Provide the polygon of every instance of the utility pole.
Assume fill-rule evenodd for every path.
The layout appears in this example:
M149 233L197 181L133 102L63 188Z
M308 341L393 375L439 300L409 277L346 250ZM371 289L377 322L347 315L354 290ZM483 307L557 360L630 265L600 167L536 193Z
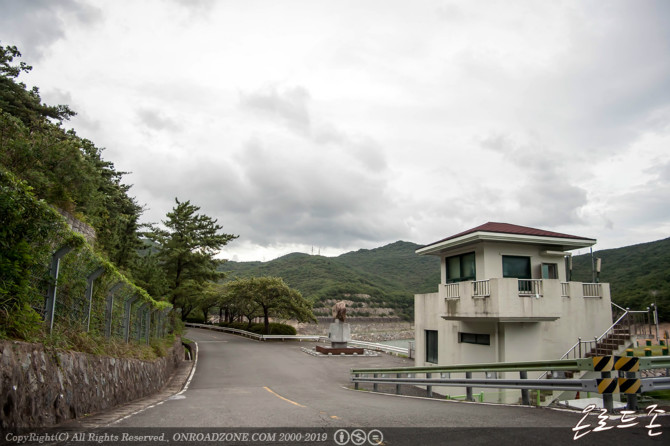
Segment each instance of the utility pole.
M650 304L653 306L654 312L653 311L654 317L654 321L656 333L656 339L658 343L659 337L659 323L658 316L657 299L657 295L658 291L654 290L651 290L651 293L654 299L654 303Z

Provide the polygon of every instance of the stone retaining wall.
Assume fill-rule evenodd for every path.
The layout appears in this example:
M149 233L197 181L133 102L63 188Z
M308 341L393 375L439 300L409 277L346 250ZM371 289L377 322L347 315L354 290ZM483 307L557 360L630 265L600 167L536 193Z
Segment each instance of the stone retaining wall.
M75 352L46 350L42 344L31 344L13 341L0 341L0 430L21 427L29 428L49 426L71 419L101 411L151 394L161 389L167 382L175 369L184 358L184 350L179 338L166 356L150 362L136 359L120 359Z
M350 323L352 338L360 341L376 342L389 340L414 339L414 329L411 323L402 321L377 318L347 318L345 322ZM318 318L319 324L308 323L295 324L298 334L309 335L320 335L327 336L330 324L334 320L331 318L324 319Z

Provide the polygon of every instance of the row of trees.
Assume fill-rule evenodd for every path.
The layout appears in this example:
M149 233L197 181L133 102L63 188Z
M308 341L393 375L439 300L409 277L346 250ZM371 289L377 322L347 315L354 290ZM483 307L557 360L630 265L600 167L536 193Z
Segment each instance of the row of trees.
M200 208L187 201L175 200L176 204L160 225L139 223L143 209L129 193L130 187L122 182L123 172L117 171L112 163L102 159L103 150L90 141L63 127L63 123L76 114L66 105L50 106L43 104L37 87L29 89L17 77L33 68L23 62L17 62L22 55L15 46L0 46L0 168L10 172L28 184L36 196L88 223L95 228L97 236L95 250L156 299L169 301L185 319L195 311L209 312L215 306L229 313L250 318L265 316L267 329L269 317L313 319L310 303L278 278L260 278L236 280L224 285L224 274L219 270L223 261L214 258L221 248L239 236L225 233L216 220L199 212ZM23 240L9 240L8 243L20 244Z

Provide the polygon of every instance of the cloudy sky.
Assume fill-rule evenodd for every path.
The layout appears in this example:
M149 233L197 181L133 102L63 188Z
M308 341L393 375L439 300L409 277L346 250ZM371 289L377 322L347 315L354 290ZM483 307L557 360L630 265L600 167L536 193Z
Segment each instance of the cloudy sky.
M189 200L239 238L227 246L222 256L236 260L268 260L293 251L333 255L403 240L425 244L492 220L598 238L598 250L670 237L670 1L538 1L354 0L174 0L152 1L118 0L0 0L0 42L17 45L34 71L20 80L39 87L46 104L68 103L79 115L66 125L105 149L104 157L129 174L125 178L138 202L147 206L144 221L159 222L174 205L174 198Z

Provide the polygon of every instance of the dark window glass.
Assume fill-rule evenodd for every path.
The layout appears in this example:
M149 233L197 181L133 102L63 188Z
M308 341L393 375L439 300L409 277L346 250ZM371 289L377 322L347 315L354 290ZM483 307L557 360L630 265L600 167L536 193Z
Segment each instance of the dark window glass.
M467 333L459 332L459 343L467 343L483 345L490 345L490 334L483 334Z
M434 330L425 330L426 344L426 362L438 364L438 332Z
M464 254L446 258L446 263L447 283L466 281L476 281L475 252Z
M508 278L531 279L531 272L530 257L514 256L502 256L503 268L503 277Z
M542 266L542 278L545 279L558 279L558 268L557 264L551 263L543 263Z

